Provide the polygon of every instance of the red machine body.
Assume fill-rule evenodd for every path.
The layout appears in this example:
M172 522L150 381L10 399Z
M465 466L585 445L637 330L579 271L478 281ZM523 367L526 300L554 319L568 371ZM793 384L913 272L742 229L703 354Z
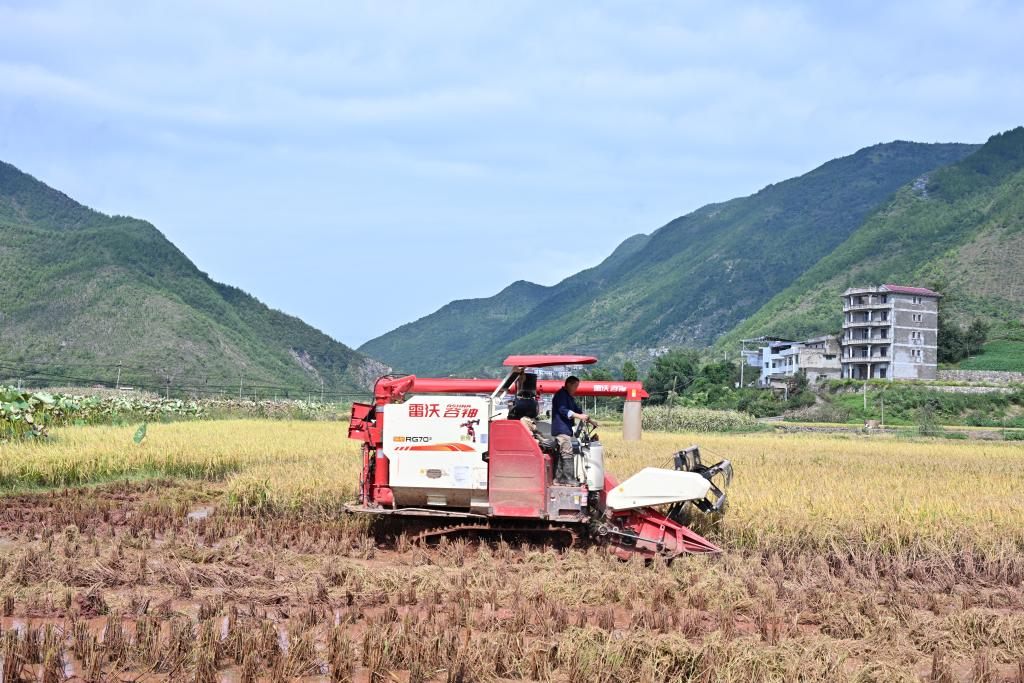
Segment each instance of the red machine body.
M547 490L551 483L551 457L540 450L535 439L518 420L495 420L491 427L491 448L488 473L488 491L491 511L495 516L542 519L546 511Z

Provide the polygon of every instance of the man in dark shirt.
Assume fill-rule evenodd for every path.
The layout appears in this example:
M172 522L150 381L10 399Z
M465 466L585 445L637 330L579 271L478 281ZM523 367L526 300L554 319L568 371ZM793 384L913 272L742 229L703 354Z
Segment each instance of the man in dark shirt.
M570 375L565 381L563 388L554 394L552 402L552 435L558 444L560 456L560 461L554 483L563 484L578 484L573 459L572 437L575 420L579 419L584 422L592 422L587 414L583 412L574 397L579 385L579 378Z

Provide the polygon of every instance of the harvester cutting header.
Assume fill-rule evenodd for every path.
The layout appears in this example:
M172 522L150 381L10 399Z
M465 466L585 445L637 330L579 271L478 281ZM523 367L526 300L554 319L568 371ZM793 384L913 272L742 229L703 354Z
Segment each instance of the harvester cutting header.
M418 538L468 532L551 535L567 545L583 539L604 544L617 556L672 557L682 553L719 552L719 548L684 525L693 508L710 515L724 512L725 488L733 475L729 461L704 467L696 446L675 453L675 470L646 468L621 483L605 473L603 448L594 422L577 419L571 434L551 437L551 424L538 420L537 395L558 393L566 383L559 380L540 380L529 368L593 364L594 356L510 356L503 364L512 369L503 380L383 376L375 383L373 404L353 404L348 437L362 441L362 462L358 503L348 506L350 512L405 518L434 524ZM640 400L649 396L640 382L577 382L573 395L624 397L624 439L640 437Z

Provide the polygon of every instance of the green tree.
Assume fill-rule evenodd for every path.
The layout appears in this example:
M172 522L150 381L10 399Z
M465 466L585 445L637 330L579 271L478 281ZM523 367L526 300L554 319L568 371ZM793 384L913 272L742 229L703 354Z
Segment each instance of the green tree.
M938 330L938 347L937 352L939 362L948 363L956 363L970 356L981 352L987 339L988 327L982 320L976 319L965 329L950 321L940 311Z
M595 381L610 381L614 380L613 374L605 368L601 367L595 367L582 373L582 379L585 379Z
M801 369L791 377L788 382L788 388L791 395L799 395L807 389L808 385L808 379L805 369Z
M657 358L645 382L645 387L650 394L652 402L660 403L665 401L669 392L678 393L689 385L698 376L698 359L696 350L676 349L668 352Z
M625 381L637 381L639 376L636 366L632 361L628 360L622 365L622 379Z
M732 361L717 361L703 366L700 371L700 375L710 383L716 385L730 387L738 380L738 368Z
M987 339L989 326L980 319L975 319L967 329L965 335L965 340L968 352L968 355L975 355L982 352L983 347Z

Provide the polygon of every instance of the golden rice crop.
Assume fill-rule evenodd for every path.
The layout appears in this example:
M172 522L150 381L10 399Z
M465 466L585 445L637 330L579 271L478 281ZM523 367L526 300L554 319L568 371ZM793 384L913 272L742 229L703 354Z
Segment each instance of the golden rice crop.
M96 426L56 428L48 440L0 443L0 490L50 486L73 486L112 479L161 476L216 480L257 465L303 463L318 456L332 456L346 462L351 461L355 446L344 437L343 428L337 424L294 421L232 420L149 424L145 439L137 446L133 441L134 427Z
M735 464L736 477L729 492L730 506L722 532L727 544L755 547L793 548L849 546L851 542L874 549L899 550L923 542L947 545L988 543L1009 552L1024 550L1024 497L1020 493L1020 482L1024 480L1024 448L1011 442L985 441L960 441L814 433L787 434L762 432L746 434L675 434L645 433L641 442L623 442L617 434L604 437L611 471L621 477L645 466L671 466L665 456L692 443L700 444L706 464L725 457Z
M1024 496L1020 496L1020 482L1024 480L1024 446L1011 442L965 441L805 433L793 434L647 433L640 442L624 442L618 434L605 435L608 471L621 478L645 466L670 466L672 452L695 443L701 446L706 463L725 457L733 461L736 473L725 523L711 534L730 547L756 549L858 548L876 551L908 551L921 544L940 545L949 550L983 549L986 554L1020 553L1024 546ZM175 476L225 481L228 493L239 506L258 510L335 512L354 495L360 463L358 444L345 438L344 426L337 423L235 420L150 425L148 436L139 447L132 444L132 427L75 427L56 430L50 442L0 444L0 488L73 485L124 477Z

